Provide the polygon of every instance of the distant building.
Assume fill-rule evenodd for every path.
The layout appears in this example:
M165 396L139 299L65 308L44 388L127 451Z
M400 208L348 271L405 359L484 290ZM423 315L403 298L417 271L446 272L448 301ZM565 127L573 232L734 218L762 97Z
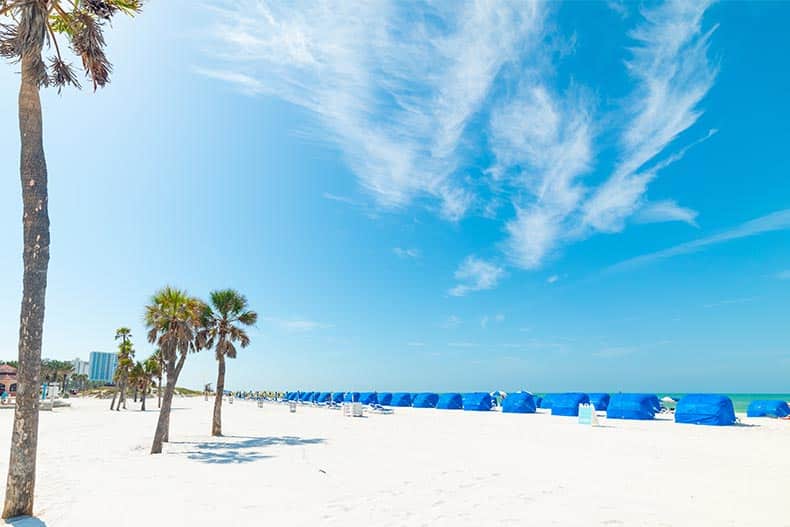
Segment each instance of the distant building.
M76 357L71 363L73 368L72 375L90 375L90 364L88 361L84 361Z
M92 351L89 357L89 380L94 381L109 383L113 382L113 377L117 364L117 354L111 353Z
M0 365L0 393L7 392L12 396L16 394L17 388L17 370L11 366L7 365Z

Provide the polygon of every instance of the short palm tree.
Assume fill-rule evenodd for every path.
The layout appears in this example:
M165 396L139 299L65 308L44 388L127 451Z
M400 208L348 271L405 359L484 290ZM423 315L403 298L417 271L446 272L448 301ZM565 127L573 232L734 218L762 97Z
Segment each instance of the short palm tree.
M116 329L115 340L121 340L117 357L117 364L113 379L116 385L116 393L113 397L111 405L111 411L115 403L115 396L119 395L117 408L115 409L120 410L121 405L126 409L126 391L125 391L129 373L133 365L133 360L134 352L131 341L132 336L130 328L125 327Z
M242 348L246 348L251 340L242 326L253 326L257 320L257 313L249 309L247 299L235 290L227 289L210 292L210 306L206 306L202 322L206 348L214 347L218 364L218 374L212 424L212 435L217 436L222 435L221 426L221 412L226 368L225 358L236 358L237 352L235 344L238 343Z
M158 378L161 379L161 373L160 361L156 355L152 355L141 364L142 370L140 377L141 405L141 411L146 411L146 397L149 390L154 379Z
M189 296L185 291L173 288L168 286L157 292L146 307L145 320L148 330L148 341L159 347L165 367L166 385L151 451L152 454L162 453L162 444L169 439L169 418L177 381L188 354L202 349L203 340L199 330L201 318L206 306L199 300Z
M34 502L38 424L38 404L42 341L50 241L50 224L48 212L48 175L43 143L43 118L39 92L42 87L53 86L59 89L67 85L79 87L78 77L73 68L61 57L59 39L64 39L82 62L83 69L94 88L105 86L109 81L111 66L105 54L104 26L119 11L131 15L141 10L141 0L0 0L0 57L19 63L21 71L18 110L21 149L20 158L20 173L23 207L23 287L20 318L18 386L5 497L2 518L32 514ZM53 48L54 55L44 62L45 42Z

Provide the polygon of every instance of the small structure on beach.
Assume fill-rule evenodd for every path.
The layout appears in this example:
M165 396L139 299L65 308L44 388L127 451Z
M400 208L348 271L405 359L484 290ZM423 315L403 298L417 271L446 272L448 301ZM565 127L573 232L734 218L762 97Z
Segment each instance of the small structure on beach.
M331 396L331 401L338 404L343 402L345 396L345 392L333 392Z
M413 398L413 407L418 408L435 408L439 399L439 395L435 393L427 392L416 394Z
M462 406L464 411L489 411L492 409L494 402L490 394L485 392L474 392L470 393L464 393L462 396Z
M722 395L708 394L693 394L687 395L680 399L677 405L675 413L675 423L697 424L720 426L733 425L736 421L733 405L730 398Z
M509 393L502 402L502 409L503 413L535 413L537 408L535 399L531 393L526 392Z
M596 411L606 411L608 407L610 400L610 395L606 393L591 393L587 395L589 396L590 404L594 405Z
M378 398L376 392L363 392L359 394L359 402L365 405L369 405L378 404Z
M551 411L552 415L563 416L573 416L577 418L580 404L589 404L589 398L587 394L583 393L564 393L562 394L557 394L552 396L551 403Z
M412 394L407 392L397 392L392 394L391 402L391 406L396 407L407 407L412 406Z
M790 406L786 401L778 400L755 400L750 403L747 409L747 417L763 417L784 418L790 416Z
M346 392L344 396L343 402L359 402L360 400L360 393L358 392Z
M462 409L463 405L463 399L460 393L444 393L439 396L436 406L437 409L447 409L449 410Z
M0 393L7 392L11 396L15 396L17 389L17 369L9 365L3 364L5 365L0 365Z
M316 400L317 403L321 404L325 404L331 401L331 393L329 392L321 392Z
M657 396L653 394L627 393L619 393L613 395L610 400L607 409L607 418L637 420L649 420L654 419L655 414L659 412L661 406Z
M553 400L556 396L562 394L547 394L540 398L540 403L538 403L537 407L543 409L551 409Z

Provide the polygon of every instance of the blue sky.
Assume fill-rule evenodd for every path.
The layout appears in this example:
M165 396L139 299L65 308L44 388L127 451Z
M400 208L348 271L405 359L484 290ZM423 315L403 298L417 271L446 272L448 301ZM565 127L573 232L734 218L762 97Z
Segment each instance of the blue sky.
M158 287L171 283L202 297L215 288L233 287L245 292L261 317L249 347L229 368L229 386L285 389L530 390L789 391L790 193L787 156L790 82L784 24L790 7L781 3L418 3L387 2L338 8L322 1L288 4L248 0L151 2L135 21L117 20L108 38L115 69L112 85L100 92L46 92L44 102L53 240L43 355L63 359L114 348L114 328L131 326L140 357L150 352L142 324L143 305ZM0 154L6 162L0 186L0 357L15 356L21 283L21 204L17 171L16 66L0 68ZM183 385L199 386L216 378L212 353L192 357L183 373Z

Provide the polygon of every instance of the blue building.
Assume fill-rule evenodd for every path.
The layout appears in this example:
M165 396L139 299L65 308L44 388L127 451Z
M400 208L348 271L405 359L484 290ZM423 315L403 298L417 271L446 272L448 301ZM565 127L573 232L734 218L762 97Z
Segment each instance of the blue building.
M113 377L117 364L117 354L111 353L92 351L89 357L89 380L109 383L113 382Z

